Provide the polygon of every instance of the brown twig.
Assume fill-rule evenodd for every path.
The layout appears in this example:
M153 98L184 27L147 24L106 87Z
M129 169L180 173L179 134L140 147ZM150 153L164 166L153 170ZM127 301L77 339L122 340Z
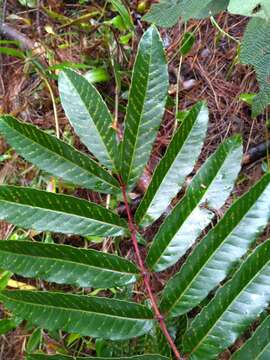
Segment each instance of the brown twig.
M40 61L44 64L46 63L45 56L45 48L38 42L36 42L31 39L24 34L14 28L8 24L3 22L4 23L0 23L0 35L7 39L18 41L21 49L27 51L32 51L33 54L36 55L40 56Z
M143 261L141 256L137 239L137 231L131 211L127 197L126 186L122 180L120 176L119 178L120 183L127 215L128 219L128 224L131 235L132 241L136 256L137 261L144 283L146 289L156 318L162 331L168 342L177 360L184 360L177 349L165 323L164 318L159 309L157 303L154 293L152 291L150 283L150 274Z
M267 156L267 151L269 151L270 149L270 141L266 142L262 142L249 149L247 153L245 155L243 159L243 165L248 165L261 159Z
M9 24L3 23L0 26L0 33L2 36L11 40L15 40L20 42L20 45L23 50L33 50L34 47L35 49L35 43L25 35L12 27Z
M42 35L42 33L40 21L40 16L41 4L41 0L38 0L37 2L37 6L36 17L37 29L39 37L43 36Z
M7 10L7 0L4 0L3 3L2 9L2 13L1 24L5 22Z

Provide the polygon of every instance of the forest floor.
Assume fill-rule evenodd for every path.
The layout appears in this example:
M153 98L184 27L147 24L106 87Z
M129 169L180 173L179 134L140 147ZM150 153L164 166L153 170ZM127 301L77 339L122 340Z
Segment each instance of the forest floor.
M116 14L108 10L104 11L104 1L93 1L87 2L50 0L41 2L39 8L27 9L15 0L10 0L3 14L5 22L16 31L15 36L22 35L26 45L38 44L35 54L29 54L30 60L2 55L0 59L0 113L11 113L19 118L55 132L55 116L52 103L55 102L60 128L60 137L81 147L69 126L58 100L57 81L51 77L44 80L44 74L32 62L37 60L44 66L52 66L67 62L71 63L88 64L90 69L97 68L105 69L105 80L96 84L108 101L111 111L114 111L116 89L112 67L112 59L118 63L121 69L123 88L127 90L129 83L129 76L139 38L147 24L141 21L141 16L137 11L137 1L130 1L129 6L135 25L134 39L122 44L121 40L122 32L110 25L105 24ZM262 115L252 119L250 106L239 98L242 93L254 93L258 91L255 73L251 68L237 63L238 43L220 32L209 20L192 21L188 23L186 31L195 31L196 41L190 53L184 57L181 68L181 77L179 87L179 108L184 110L202 99L207 101L210 114L210 124L207 137L199 163L206 159L223 140L234 133L241 133L243 137L245 154L255 145L265 141L266 133L266 116ZM0 183L23 185L44 184L51 185L49 179L44 179L37 169L26 163L11 150L4 140L0 138ZM179 63L179 48L183 34L183 23L171 29L162 29L161 33L166 49L170 74L170 86L169 93L173 102L177 92L177 75ZM147 185L149 177L165 149L171 136L175 120L173 104L167 109L148 167L136 191L141 194ZM0 338L0 360L21 360L29 332L27 328L22 327ZM223 13L216 17L216 21L223 30L237 40L241 40L247 22L245 18ZM262 174L262 159L244 166L235 191L238 195L247 190ZM3 222L0 225L0 238L5 239L13 232L14 228ZM116 46L113 50L106 41L107 31L112 31ZM88 21L81 17L94 12L98 13L99 21ZM55 345L54 340L47 338L47 351L53 353ZM121 122L124 117L120 107L126 103L120 96L119 118ZM50 84L53 94L49 92L46 80ZM264 238L270 234L269 228L265 233ZM80 195L86 196L81 190Z

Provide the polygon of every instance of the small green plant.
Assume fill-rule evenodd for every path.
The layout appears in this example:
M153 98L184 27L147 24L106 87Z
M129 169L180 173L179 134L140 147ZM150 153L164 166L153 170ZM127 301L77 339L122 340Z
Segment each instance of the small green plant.
M267 0L247 0L243 3L238 0L161 0L158 4L154 4L144 19L157 25L164 27L170 27L176 24L180 17L185 21L194 18L200 19L212 16L222 11L226 10L233 14L239 14L245 16L252 17L246 29L240 51L240 61L244 64L248 64L253 66L256 72L258 82L260 87L260 91L255 97L252 103L252 112L253 116L257 116L263 112L270 102L269 68L270 60L269 54L270 24L270 2Z
M270 173L265 174L256 185L233 203L216 225L211 224L231 192L241 167L242 143L240 136L234 136L224 141L202 166L185 189L184 185L200 154L208 126L208 111L205 102L197 103L187 114L175 132L165 154L156 168L149 186L133 216L129 196L147 164L163 116L168 90L168 70L162 42L156 27L151 27L144 34L140 42L133 72L126 115L123 140L118 142L114 121L105 103L95 87L82 76L70 69L63 70L59 77L59 89L61 101L66 114L75 131L89 151L90 156L78 151L68 144L30 124L23 123L8 115L0 117L0 132L18 153L33 164L65 182L98 192L102 199L104 194L123 201L127 216L127 221L110 208L75 197L28 188L0 185L0 218L20 227L40 231L79 235L83 237L110 237L116 240L132 241L134 257L129 258L96 250L29 240L0 240L0 267L21 276L74 286L70 292L50 291L19 291L1 290L0 297L2 302L17 318L27 320L38 327L28 344L26 358L30 360L69 360L74 359L62 354L49 356L41 352L30 353L40 347L42 331L61 330L70 334L68 344L77 339L77 334L97 339L92 348L97 359L148 360L163 360L171 358L200 360L215 359L237 339L268 307L270 300L270 241L265 242L251 251L258 236L268 223L270 215ZM252 359L266 352L269 342L268 317L244 348L252 348ZM154 294L152 279L175 264L192 248L184 263L159 294ZM125 288L124 300L115 296L97 296L81 290L91 288L100 289ZM161 224L151 244L142 240L142 230L158 219ZM141 284L139 295L140 303L134 299L135 284ZM240 359L245 350L240 350L233 358ZM265 337L263 342L256 342L262 331ZM142 256L142 247L147 254L146 259ZM200 241L196 241L202 233L206 234ZM179 202L179 191L183 194Z

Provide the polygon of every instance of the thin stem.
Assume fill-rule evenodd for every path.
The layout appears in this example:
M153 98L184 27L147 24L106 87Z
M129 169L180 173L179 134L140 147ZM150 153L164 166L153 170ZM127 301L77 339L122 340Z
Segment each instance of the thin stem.
M53 110L54 114L55 122L56 135L58 139L60 138L60 134L59 123L57 111L56 103L53 91L51 86L49 82L46 78L46 77L42 75L42 77L49 91L51 98L53 106Z
M266 154L267 164L268 172L270 169L270 162L269 145L268 147L269 142L269 138L268 127L269 117L268 110L268 106L266 107L266 111L265 128L265 133L266 149Z
M240 41L235 38L220 27L219 24L218 24L213 16L210 16L210 20L213 25L214 26L218 29L220 33L221 33L225 36L234 41L239 45L240 45Z
M179 97L180 89L181 71L183 59L183 55L181 54L180 53L180 58L178 67L177 76L177 82L176 93L175 110L175 116L174 131L175 131L177 127L178 121L177 117L179 109ZM184 23L184 31L183 36L185 35L186 31L186 23ZM179 29L181 32L181 26L180 24ZM180 47L181 49L181 45L180 43Z
M127 197L126 187L123 183L121 178L119 177L122 192L125 206L128 218L128 224L131 235L132 241L136 256L137 262L139 266L140 272L143 278L144 284L151 302L152 308L155 314L156 319L159 323L159 325L171 348L177 360L184 360L177 349L165 323L163 315L161 314L157 304L157 301L153 292L152 291L150 283L150 274L144 263L141 256L137 239L137 231L130 208Z
M176 130L178 122L178 118L177 117L179 109L179 100L180 86L181 74L181 70L183 58L183 57L181 54L178 68L177 77L177 84L176 93L175 110L175 118L174 131Z

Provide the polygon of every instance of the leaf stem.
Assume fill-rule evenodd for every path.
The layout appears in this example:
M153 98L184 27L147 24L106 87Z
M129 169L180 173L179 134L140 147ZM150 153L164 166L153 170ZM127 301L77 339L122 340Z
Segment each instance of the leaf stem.
M210 20L212 24L212 25L216 27L220 33L237 43L239 45L241 44L240 41L228 33L223 29L220 26L216 21L214 17L212 16L210 16Z
M126 185L122 181L121 177L119 177L122 192L128 219L128 224L131 235L132 241L136 256L137 261L144 284L146 289L156 318L162 331L170 346L177 360L184 360L177 349L165 323L164 318L160 311L158 307L156 298L151 288L150 281L150 273L146 267L142 259L137 239L137 231L128 201L127 196Z

